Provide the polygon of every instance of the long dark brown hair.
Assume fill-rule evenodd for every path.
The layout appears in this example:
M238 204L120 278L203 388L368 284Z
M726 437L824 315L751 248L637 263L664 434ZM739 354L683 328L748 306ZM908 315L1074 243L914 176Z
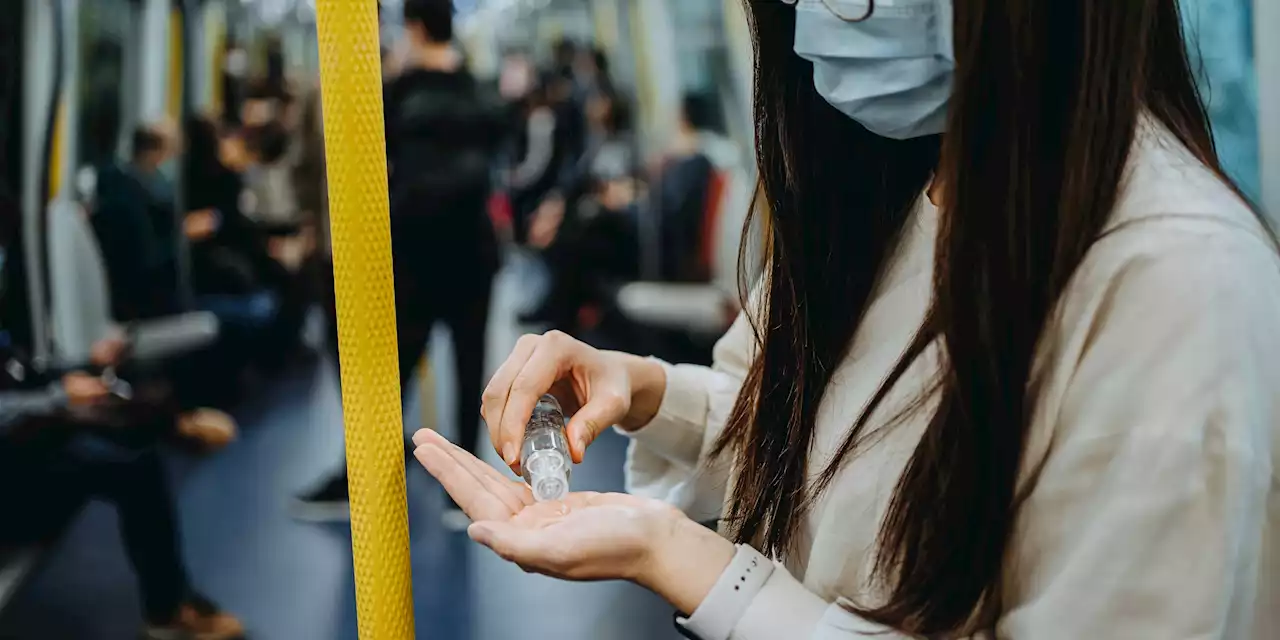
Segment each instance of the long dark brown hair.
M1176 0L954 0L955 84L945 137L894 141L872 135L825 103L813 88L812 66L793 54L795 9L777 0L746 0L755 47L757 144L762 200L755 208L769 211L760 300L752 309L758 351L715 453L733 455L736 472L725 520L735 538L778 556L791 552L798 526L815 500L868 437L886 425L868 425L869 418L904 372L933 344L939 347L941 367L931 394L938 404L897 488L880 530L875 571L889 591L887 602L857 613L915 635L944 635L974 625L997 608L1000 573L1016 511L1015 489L1027 430L1033 352L1068 281L1100 234L1117 200L1140 117L1149 112L1224 181L1186 51ZM919 333L852 426L835 456L812 487L806 477L817 409L864 315L876 278L935 171L940 177L934 187L941 210L931 306Z

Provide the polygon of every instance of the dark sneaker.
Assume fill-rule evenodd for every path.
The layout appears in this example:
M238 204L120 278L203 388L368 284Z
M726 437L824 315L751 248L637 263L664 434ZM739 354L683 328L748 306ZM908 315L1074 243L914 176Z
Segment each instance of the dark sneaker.
M343 472L321 484L314 490L296 498L291 513L297 519L312 522L341 522L350 520L350 501L346 473Z

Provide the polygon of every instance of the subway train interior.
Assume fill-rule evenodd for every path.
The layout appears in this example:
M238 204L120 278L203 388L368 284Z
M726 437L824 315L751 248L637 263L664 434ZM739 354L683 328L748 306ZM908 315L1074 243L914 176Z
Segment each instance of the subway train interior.
M0 640L220 639L343 640L358 638L357 581L347 483L335 289L329 222L322 95L355 89L321 82L323 0L7 0L0 8L0 168L0 274L0 345L7 375L0 401ZM422 145L391 172L440 165L443 198L472 203L481 216L440 215L392 222L405 444L417 429L435 429L503 469L478 416L485 383L525 334L557 330L597 347L710 366L715 344L741 310L740 291L756 274L768 223L748 215L757 192L752 43L743 6L765 0L453 0L452 35L439 50L415 48L404 0L331 0L328 5L378 5L378 46L386 104L447 114L448 127L414 129L386 146ZM419 462L405 458L414 633L418 638L608 640L679 638L670 603L632 583L571 583L524 572L468 538L466 518ZM1280 3L1269 0L1180 0L1224 168L1261 211L1280 214ZM425 61L465 68L483 104L461 114L448 99L423 106L399 97ZM627 439L609 429L573 473L574 489L623 492ZM63 405L54 418L26 419L40 408L1 398L11 389L38 388Z

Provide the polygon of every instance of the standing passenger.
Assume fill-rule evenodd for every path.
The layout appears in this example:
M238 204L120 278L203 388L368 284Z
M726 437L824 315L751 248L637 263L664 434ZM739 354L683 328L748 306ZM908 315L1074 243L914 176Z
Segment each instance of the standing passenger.
M499 263L497 239L486 209L496 151L503 139L507 115L500 98L480 85L463 66L453 42L453 10L451 0L408 0L404 6L404 21L409 47L402 71L385 86L385 98L392 240L394 261L401 388L406 390L411 376L422 357L433 325L441 321L449 327L455 354L457 424L463 444L475 452L479 448L479 398L483 387L485 344L492 280ZM347 478L342 472L303 500L321 509L308 509L304 516L347 513Z

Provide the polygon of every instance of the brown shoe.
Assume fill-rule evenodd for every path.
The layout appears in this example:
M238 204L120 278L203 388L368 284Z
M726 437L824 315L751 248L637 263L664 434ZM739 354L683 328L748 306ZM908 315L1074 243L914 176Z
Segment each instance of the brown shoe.
M215 451L225 447L237 438L238 430L237 425L231 416L223 412L212 409L198 409L179 416L177 423L177 431L180 437L198 446L205 451Z
M175 621L166 625L148 625L141 636L146 640L246 640L245 631L241 622L233 616L218 610L216 606L202 598L193 598L191 602L181 605Z

